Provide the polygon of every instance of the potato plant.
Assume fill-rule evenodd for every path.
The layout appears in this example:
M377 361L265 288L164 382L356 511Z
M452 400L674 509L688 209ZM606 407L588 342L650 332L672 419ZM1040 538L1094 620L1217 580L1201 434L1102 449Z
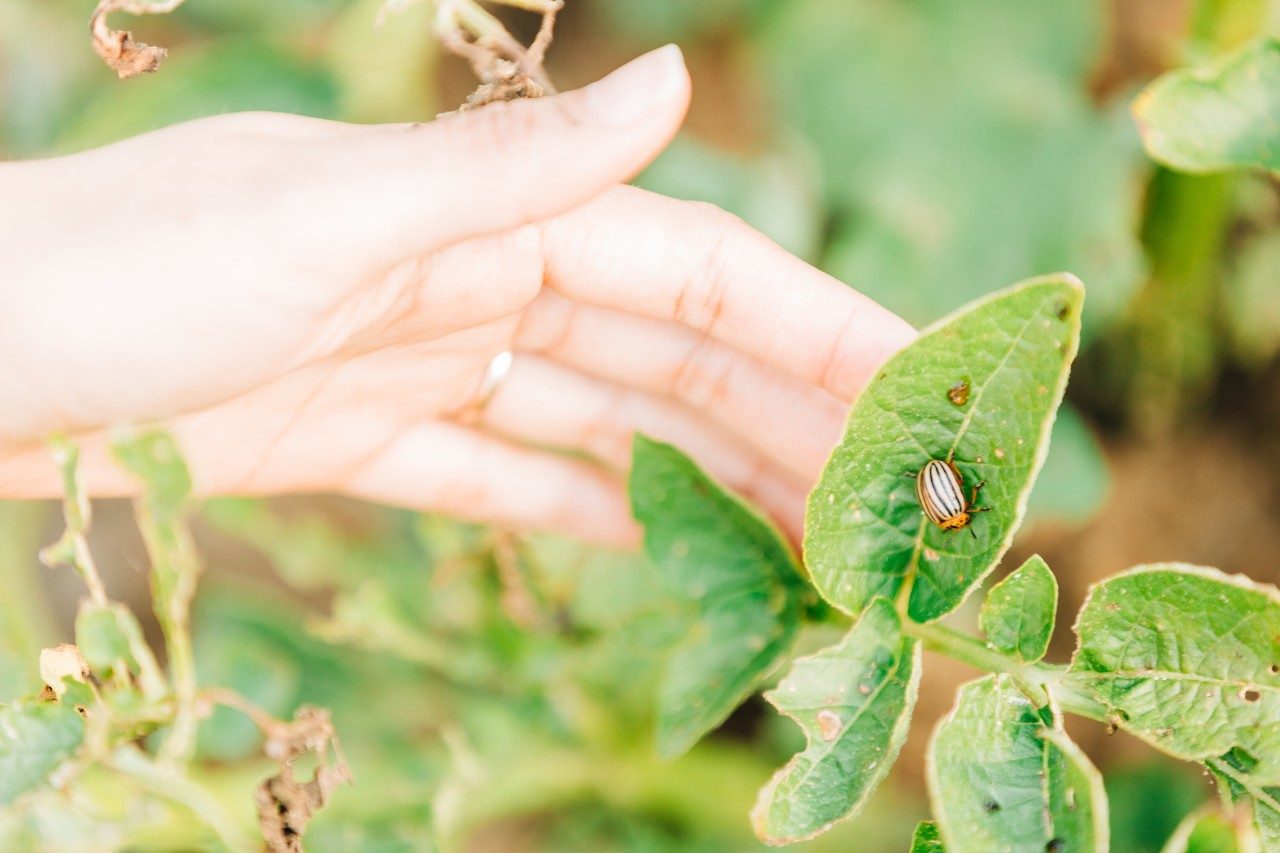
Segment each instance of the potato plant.
M1108 807L1100 773L1064 731L1063 714L1081 715L1131 733L1173 757L1203 764L1218 782L1224 801L1252 808L1252 825L1235 829L1253 846L1280 846L1280 596L1274 588L1204 567L1173 563L1137 566L1094 586L1075 622L1077 649L1067 664L1044 661L1057 610L1057 584L1046 562L1034 556L989 590L981 607L980 636L944 624L1000 562L1022 518L1077 346L1084 293L1078 281L1063 274L1027 281L971 305L934 326L885 365L852 407L844 435L808 500L803 569L770 524L714 484L675 448L638 437L631 484L635 512L646 528L646 549L665 581L700 614L670 662L661 698L656 742L662 754L677 754L717 725L785 660L800 619L818 612L849 627L843 639L821 652L793 659L766 699L803 729L808 744L762 788L751 818L756 834L769 844L785 844L813 837L857 813L894 762L907 734L922 672L921 649L929 649L989 673L965 685L929 742L927 776L935 823L918 831L916 850L1107 851ZM953 459L967 483L984 482L981 499L988 509L963 530L944 530L924 517L910 477L931 459Z

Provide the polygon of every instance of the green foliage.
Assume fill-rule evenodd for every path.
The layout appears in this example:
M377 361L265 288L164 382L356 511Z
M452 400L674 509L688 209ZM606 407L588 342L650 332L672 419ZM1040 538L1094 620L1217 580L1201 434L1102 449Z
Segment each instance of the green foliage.
M1047 0L1019 13L1000 0L931 0L919 3L853 3L842 0L791 0L776 4L754 35L781 113L806 135L818 152L834 226L823 265L914 324L928 323L1004 283L1055 269L1071 269L1092 287L1086 322L1091 330L1118 313L1139 280L1142 263L1133 228L1140 165L1136 138L1124 117L1092 107L1082 86L1093 65L1103 24L1101 3Z
M989 645L996 650L1024 663L1037 663L1047 651L1055 621L1058 595L1056 580L1044 560L1037 555L1030 558L1021 566L991 589L983 603L980 616L980 627Z
M84 724L76 709L55 701L28 700L0 707L0 806L7 805L24 793L45 781L51 773L72 756L83 740Z
M900 620L890 601L875 598L845 638L837 645L796 661L791 671L765 698L803 728L808 744L761 789L752 817L758 837L770 844L790 843L816 836L834 823L855 815L892 766L906 736L920 676L920 651L918 642L902 634Z
M1280 784L1280 631L1280 593L1213 570L1179 564L1141 566L1094 586L1075 626L1081 641L1072 662L1071 681L1109 710L1115 723L1173 755L1189 760L1211 759L1234 752L1248 764L1244 771L1261 785Z
M804 585L797 562L783 538L764 518L716 485L686 457L672 447L636 435L629 491L635 516L645 527L645 549L673 596L691 611L684 635L668 664L661 691L657 736L659 753L669 758L682 753L708 731L724 720L776 665L792 644L802 606Z
M945 853L945 849L937 823L933 821L921 821L914 833L910 853Z
M937 727L928 752L928 779L935 812L948 851L987 853L994 851L1108 851L1107 801L1100 774L1061 728L1051 707L1036 707L1008 675L990 675L961 687L955 708Z
M144 695L151 699L159 699L167 692L167 686L164 677L150 647L146 644L141 627L133 613L124 606L114 602L100 603L85 599L80 606L75 625L76 645L94 673L136 678Z
M1237 826L1216 809L1202 808L1188 815L1174 833L1161 853L1244 853L1248 850L1258 849L1256 837L1247 840L1239 835ZM1240 828L1252 835L1247 824L1242 824Z
M1258 168L1280 173L1280 39L1266 36L1203 68L1183 69L1169 72L1147 88L1133 105L1144 143L1152 157L1176 169L1193 172L1220 171L1235 168Z
M909 589L908 613L917 621L932 621L955 609L994 566L1007 547L1021 519L1078 341L1082 288L1072 278L1063 275L1025 282L960 312L932 328L888 362L855 402L843 437L809 499L804 551L816 586L826 600L846 612L858 612L877 595L893 597ZM918 505L912 482L904 474L914 475L930 459L954 459L969 488L985 480L979 503L991 509L971 522L972 536L931 526ZM969 388L960 405L948 391L958 385Z

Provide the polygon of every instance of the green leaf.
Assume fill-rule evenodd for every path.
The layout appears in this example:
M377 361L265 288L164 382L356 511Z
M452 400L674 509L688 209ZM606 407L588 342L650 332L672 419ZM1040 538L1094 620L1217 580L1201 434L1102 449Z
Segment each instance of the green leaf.
M937 823L933 821L921 821L917 826L914 834L910 853L945 853L945 849Z
M920 651L917 641L902 635L899 617L887 599L876 598L841 642L814 655L798 659L777 688L765 694L765 698L802 727L808 746L790 760L761 791L751 817L758 837L770 844L783 844L810 838L857 813L893 764L905 739L916 698L919 678Z
M1188 815L1179 825L1160 853L1243 853L1247 850L1257 850L1256 840L1251 847L1244 846L1236 825L1214 807L1204 807ZM1238 829L1253 835L1253 829L1242 826Z
M924 623L953 611L999 561L1022 518L1028 494L1045 454L1046 441L1078 343L1083 290L1077 280L1066 274L1031 280L986 298L925 331L914 343L892 358L853 404L841 444L835 449L809 499L804 551L815 584L826 600L847 613L859 613L875 596L895 597L909 585L909 616ZM991 510L975 516L968 530L947 532L929 523L919 505L912 477L930 460L953 457L968 487L986 481L977 503Z
M1224 803L1251 808L1253 817L1253 825L1257 832L1264 851L1280 850L1280 787L1267 787L1260 784L1243 771L1228 756L1221 759L1211 760L1205 763L1220 788Z
M1007 675L990 675L961 687L955 708L939 724L929 745L927 774L932 806L949 851L991 853L998 851L1106 851L1108 847L1107 803L1101 775L1061 729L1051 709L1037 709Z
M778 113L797 127L817 150L832 216L830 241L822 267L914 324L924 325L999 285L1050 270L1070 269L1090 285L1090 301L1084 320L1089 330L1119 313L1141 279L1143 259L1135 234L1145 162L1132 122L1118 110L1100 109L1090 101L1088 82L1102 56L1106 23L1103 4L1061 0L1012 5L1002 0L931 0L912 3L793 0L774 3L756 38L765 68L759 78L774 88Z
M118 662L122 662L131 673L138 676L143 693L150 698L157 698L168 692L167 683L153 653L144 638L141 627L133 613L123 605L113 602L101 605L87 599L78 610L75 626L76 644L95 675L102 677L111 672Z
M1071 665L1070 678L1074 686L1109 708L1116 724L1174 756L1189 760L1207 760L1233 751L1250 762L1249 775L1262 785L1280 784L1280 614L1280 593L1271 588L1211 569L1179 564L1158 564L1136 568L1092 587L1076 624L1079 645Z
M1251 167L1280 171L1280 39L1269 37L1258 40L1203 68L1177 70L1161 76L1138 97L1133 106L1147 150L1152 157L1176 169L1194 172L1208 172Z
M629 486L633 513L645 529L645 549L671 593L686 604L692 616L684 636L669 661L660 692L657 740L658 752L666 758L679 755L720 722L760 683L788 650L797 630L806 586L791 549L771 525L735 497L725 492L676 448L636 435L633 450L633 465Z
M42 783L63 762L71 757L83 739L84 725L82 718L73 708L58 703L33 700L0 707L0 807L9 804L20 795Z
M1058 594L1056 579L1042 558L1036 554L990 590L983 604L980 615L980 626L989 646L1024 663L1037 663L1046 653L1055 622Z
M118 461L140 481L143 493L135 503L135 517L150 559L153 607L164 634L176 705L174 722L164 748L166 757L186 760L194 751L198 717L196 705L196 678L189 624L191 603L203 568L186 522L191 508L191 476L173 437L160 429L119 435L113 442L112 449Z

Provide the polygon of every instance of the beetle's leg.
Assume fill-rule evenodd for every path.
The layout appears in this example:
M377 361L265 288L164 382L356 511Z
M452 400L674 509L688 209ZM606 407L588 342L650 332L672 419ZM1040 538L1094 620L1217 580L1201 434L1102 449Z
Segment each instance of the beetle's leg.
M918 478L920 472L914 472L906 471L908 472L903 472L903 476L914 479Z
M976 502L977 497L980 491L985 485L985 480L979 482L973 487L970 500L971 505Z
M970 530L971 534L976 541L976 533L974 530L972 525L969 525L968 528Z
M983 507L969 506L966 511L970 514L974 514L984 512L991 511L991 507Z

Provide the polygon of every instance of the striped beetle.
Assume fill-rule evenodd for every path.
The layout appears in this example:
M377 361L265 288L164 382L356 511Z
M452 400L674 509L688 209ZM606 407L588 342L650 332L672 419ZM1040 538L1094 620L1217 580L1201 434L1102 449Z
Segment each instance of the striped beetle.
M960 530L970 525L972 515L989 510L989 507L975 507L978 493L986 482L980 482L975 485L969 498L965 498L963 487L963 476L948 456L947 460L932 459L915 475L917 499L929 520L945 531ZM976 533L970 528L971 535L976 539Z

